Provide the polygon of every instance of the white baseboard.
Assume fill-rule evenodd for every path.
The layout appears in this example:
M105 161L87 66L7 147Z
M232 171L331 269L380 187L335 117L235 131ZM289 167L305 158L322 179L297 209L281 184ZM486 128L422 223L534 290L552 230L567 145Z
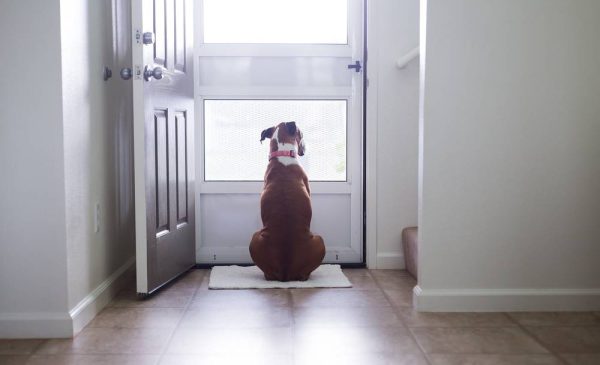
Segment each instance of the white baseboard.
M43 313L0 313L0 339L15 339L38 338L67 338L73 336L71 317L65 312L45 312Z
M125 272L135 264L135 256L128 260L74 307L69 313L73 326L72 335L76 335L110 302L115 295L122 287L123 283L119 280Z
M400 252L382 252L377 254L376 259L376 269L405 269L404 255Z
M136 258L132 257L82 300L70 312L18 313L0 313L0 338L7 339L42 338L71 338L82 329L107 305L122 285L121 275L134 264Z
M503 312L526 311L595 311L600 310L600 289L459 289L455 290L425 289L416 286L413 291L413 301L417 311L432 312Z

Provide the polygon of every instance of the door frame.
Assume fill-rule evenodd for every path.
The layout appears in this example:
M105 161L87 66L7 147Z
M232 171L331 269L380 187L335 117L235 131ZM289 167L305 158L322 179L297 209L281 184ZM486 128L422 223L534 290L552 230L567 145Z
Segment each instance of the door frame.
M368 191L367 187L370 181L367 176L369 162L367 154L368 149L367 136L370 132L367 129L367 91L368 87L367 66L367 40L368 0L358 0L362 3L358 5L362 12L359 26L362 26L362 43L363 48L362 59L362 100L358 101L362 104L362 123L358 125L362 126L362 140L358 148L360 152L360 159L362 174L361 188L362 199L361 203L362 207L360 214L362 214L362 232L360 245L362 249L362 257L361 262L340 264L344 267L353 268L363 268L368 266L368 260L370 256L374 255L370 253L369 245L371 244L367 232L369 230L368 211L367 202L372 198L367 198ZM229 55L234 56L239 54L230 45L210 44L209 47L204 46L204 51L199 54L194 54L194 64L196 64L200 55L209 56L216 54L222 55L224 51ZM202 2L195 2L194 18L194 35L200 35L203 31L200 17L202 10ZM199 72L195 72L194 77L194 98L196 105L196 121L200 116L199 100L203 98L199 84ZM266 52L271 56L284 56L288 54L287 50L273 47L268 44L260 45L262 55ZM215 266L231 265L233 263L196 263L197 268L209 268ZM347 55L347 44L337 46L328 46L332 49L337 48L335 52L342 56ZM301 48L302 55L309 56L317 56L321 53L311 50L309 46ZM199 50L198 43L202 37L198 36L194 38L194 50ZM196 204L196 218L201 219L200 204ZM201 225L198 225L196 233L197 237L201 237ZM197 185L196 195L200 194L201 189ZM202 179L197 175L197 184ZM201 130L203 126L197 126L197 130ZM243 51L243 55L247 55L247 51ZM349 39L353 36L349 32ZM376 215L370 215L373 219ZM237 262L236 265L244 265ZM232 186L237 184L233 181ZM249 190L243 187L244 191ZM293 45L298 49L298 45ZM257 183L262 186L261 182Z

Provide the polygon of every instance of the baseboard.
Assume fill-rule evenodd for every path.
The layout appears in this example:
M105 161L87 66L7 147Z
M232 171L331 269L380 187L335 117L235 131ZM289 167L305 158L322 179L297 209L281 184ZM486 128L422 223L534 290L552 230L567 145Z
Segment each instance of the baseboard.
M526 311L595 311L600 310L600 289L473 289L442 290L436 289L423 289L416 285L413 291L413 301L417 311L432 312L503 312Z
M129 259L119 268L74 307L69 313L73 326L72 335L76 335L109 303L118 291L122 288L123 284L121 281L123 273L124 273L135 264L135 256Z
M70 316L65 312L47 312L43 313L0 313L0 339L16 339L39 338L67 338L72 336L72 321Z
M0 313L0 338L7 339L46 338L68 338L72 337L84 328L110 301L123 284L123 275L135 262L135 257L132 257L82 300L70 312L18 313Z
M377 254L376 259L376 269L405 269L404 255L400 252L382 252Z

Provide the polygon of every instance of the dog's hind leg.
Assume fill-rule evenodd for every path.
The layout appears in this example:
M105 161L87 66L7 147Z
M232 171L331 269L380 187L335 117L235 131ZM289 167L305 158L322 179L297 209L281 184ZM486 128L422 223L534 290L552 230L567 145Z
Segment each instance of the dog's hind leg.
M303 248L299 264L299 270L297 271L296 280L307 281L311 273L321 265L325 255L325 249L324 242L321 236L313 235Z
M260 230L254 234L249 247L250 255L253 261L263 272L266 280L281 280L277 274L275 261L272 255L272 250L269 250L268 243Z

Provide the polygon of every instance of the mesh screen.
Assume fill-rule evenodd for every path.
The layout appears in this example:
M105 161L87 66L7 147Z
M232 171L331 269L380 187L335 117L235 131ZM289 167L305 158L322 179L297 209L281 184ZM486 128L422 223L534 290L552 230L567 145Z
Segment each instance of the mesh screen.
M317 181L346 181L346 174L347 100L204 100L205 168L205 181L262 181L268 161L269 140L259 143L261 131L283 122L294 121L303 133L306 146L305 156L298 157L310 180Z

